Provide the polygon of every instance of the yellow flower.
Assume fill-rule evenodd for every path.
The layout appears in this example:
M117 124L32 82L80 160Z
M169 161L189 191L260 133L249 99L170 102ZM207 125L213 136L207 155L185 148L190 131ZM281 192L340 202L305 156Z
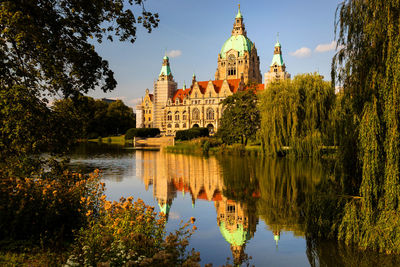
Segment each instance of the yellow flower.
M87 211L86 216L89 216L93 214L93 211L92 210L88 210L88 213Z
M104 206L105 210L109 210L111 207L111 203L108 201L107 200Z

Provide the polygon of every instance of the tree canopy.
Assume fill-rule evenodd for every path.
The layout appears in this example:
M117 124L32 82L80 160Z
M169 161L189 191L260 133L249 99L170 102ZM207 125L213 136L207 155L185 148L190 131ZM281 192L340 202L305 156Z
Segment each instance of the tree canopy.
M255 138L260 124L260 114L257 105L257 96L254 90L250 89L246 91L239 92L230 96L223 100L223 113L219 123L220 125L217 133L222 139L224 143L231 144L240 140L241 144L247 144L248 139Z
M276 154L286 148L298 156L311 156L319 153L322 145L327 145L331 144L330 127L330 113L334 105L335 99L334 89L329 82L323 81L323 77L318 74L305 74L301 75L297 75L294 79L270 84L261 96L260 104L261 116L261 136L266 154Z
M59 94L67 97L81 92L85 93L96 88L100 88L105 92L115 89L116 81L107 61L102 58L95 50L92 39L102 42L104 37L112 41L114 37L118 37L121 42L128 40L133 43L136 38L136 25L140 24L150 32L158 23L158 15L147 11L144 7L143 0L131 0L127 1L119 0L95 0L91 1L81 0L72 1L62 0L14 0L1 2L0 25L0 58L1 88L11 88L15 85L24 85L39 94L48 93L52 95ZM141 16L135 16L130 6L141 6Z
M101 100L96 100L90 97L84 96L80 96L73 99L65 99L56 101L51 109L58 113L66 114L74 126L72 128L76 131L75 136L82 138L96 138L100 136L104 137L107 136L119 134L124 134L129 129L135 127L136 123L136 119L132 109L126 105L120 100L110 103L105 102Z

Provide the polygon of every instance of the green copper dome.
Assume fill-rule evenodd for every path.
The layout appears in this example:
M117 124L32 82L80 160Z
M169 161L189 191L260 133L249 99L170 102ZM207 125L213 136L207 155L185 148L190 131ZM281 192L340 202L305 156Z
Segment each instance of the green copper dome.
M161 212L162 212L166 215L168 215L170 210L170 205L168 204L162 204L162 206L159 202L159 207Z
M220 231L225 240L229 243L234 246L242 246L246 241L250 239L250 235L248 231L244 230L243 224L239 224L237 229L233 232L231 233L225 226L225 222L221 222L220 227Z
M225 58L227 52L232 49L235 50L239 52L239 56L243 56L246 51L250 53L253 43L248 38L243 35L233 35L226 41L222 47L220 54L222 58Z

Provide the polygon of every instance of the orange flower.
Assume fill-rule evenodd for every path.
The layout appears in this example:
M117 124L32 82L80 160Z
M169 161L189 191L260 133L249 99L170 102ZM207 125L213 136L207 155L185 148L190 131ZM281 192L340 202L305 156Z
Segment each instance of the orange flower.
M197 227L195 225L191 228L194 230L197 230Z
M86 216L89 216L93 214L93 211L92 210L88 210L88 213L87 211Z
M109 210L111 207L111 203L108 201L107 200L104 206L105 210Z
M191 217L190 220L193 225L196 219L193 217Z

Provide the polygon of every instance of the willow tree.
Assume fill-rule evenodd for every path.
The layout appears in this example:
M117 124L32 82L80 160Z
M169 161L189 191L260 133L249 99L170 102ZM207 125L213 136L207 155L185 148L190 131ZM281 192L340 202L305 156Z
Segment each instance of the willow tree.
M333 63L333 79L343 86L343 90L351 106L352 112L348 114L346 128L356 132L353 136L343 136L341 141L343 162L351 162L358 161L360 178L359 191L361 198L353 200L346 205L344 217L339 232L339 237L350 243L357 243L360 247L378 249L382 251L400 253L400 153L400 120L400 34L400 0L377 1L373 0L347 0L338 6L337 15L337 24L338 44L341 48L335 57ZM343 147L347 144L353 144L353 147ZM351 172L348 167L345 171Z
M333 106L335 100L335 96L333 88L328 82L323 81L323 76L316 74L305 74L296 76L293 80L284 81L270 84L262 95L260 103L261 117L261 137L263 141L264 151L268 154L276 154L285 150L297 156L310 156L317 155L323 145L328 145L331 138L329 136L329 114Z

